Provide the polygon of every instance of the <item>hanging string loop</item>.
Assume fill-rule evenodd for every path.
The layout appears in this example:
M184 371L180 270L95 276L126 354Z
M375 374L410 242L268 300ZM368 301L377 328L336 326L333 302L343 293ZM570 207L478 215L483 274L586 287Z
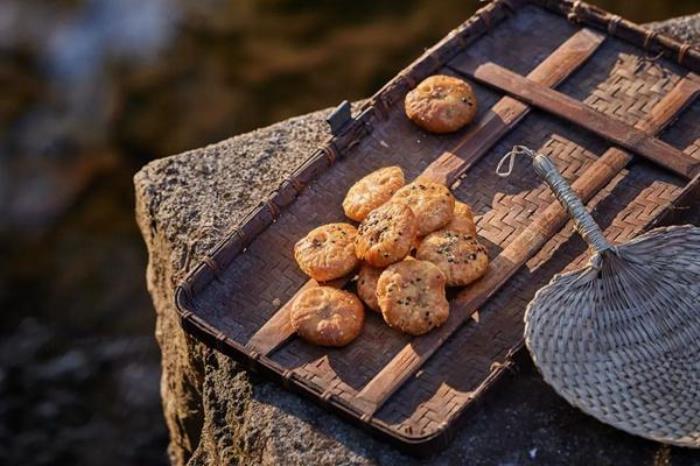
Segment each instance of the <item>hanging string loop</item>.
M536 153L524 145L516 145L507 153L501 158L496 168L496 174L501 177L505 178L511 175L514 168L515 160L517 156L522 155L526 156L531 159L533 159ZM509 167L503 171L503 167L507 161Z

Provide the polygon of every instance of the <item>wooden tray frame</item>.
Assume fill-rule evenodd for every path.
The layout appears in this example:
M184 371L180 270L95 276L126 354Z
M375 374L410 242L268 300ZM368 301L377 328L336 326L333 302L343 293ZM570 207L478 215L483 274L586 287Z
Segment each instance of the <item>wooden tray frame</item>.
M291 204L303 189L371 131L373 125L422 78L433 73L494 25L524 5L536 4L588 27L600 30L659 55L664 55L695 72L700 71L700 51L662 35L651 32L621 18L579 1L537 0L496 0L483 8L400 73L372 97L355 119L334 118L334 135L280 186L269 199L248 215L237 228L209 253L176 289L176 302L184 329L202 341L290 389L309 397L378 435L418 454L427 451L426 446L445 447L457 423L453 421L426 438L401 434L373 421L372 415L391 394L426 361L469 316L470 312L451 324L453 328L429 334L423 352L410 350L404 357L392 360L395 369L386 368L365 387L355 402L349 405L334 398L332 394L296 377L293 371L283 369L266 356L285 340L278 336L288 331L286 316L279 311L271 320L268 330L277 339L271 342L262 337L244 346L193 313L192 297L208 286L255 237L273 223L283 209ZM697 162L652 136L673 120L698 94L700 80L691 72L673 91L671 96L634 129L617 125L612 118L586 110L587 106L551 89L558 82L542 83L517 75L493 64L470 63L468 59L459 64L460 72L513 96L511 105L524 107L523 111L504 125L489 132L495 140L520 122L532 106L573 121L621 147L649 159L690 180L681 194L648 227L678 219L678 213L694 204L700 195L700 181ZM543 223L525 234L520 244L512 249L517 252L516 263L500 279L485 283L479 290L462 293L456 298L473 310L485 302L543 243L563 226L561 209L552 204L543 217ZM589 200L632 158L625 151L613 147L573 186ZM511 348L506 363L493 370L453 420L463 419L464 412L477 406L487 391L507 374L507 370L522 346L521 342ZM459 161L459 167L447 152L428 168L429 174L450 184L478 160ZM471 147L472 152L486 151L490 147ZM535 245L526 248L525 241Z

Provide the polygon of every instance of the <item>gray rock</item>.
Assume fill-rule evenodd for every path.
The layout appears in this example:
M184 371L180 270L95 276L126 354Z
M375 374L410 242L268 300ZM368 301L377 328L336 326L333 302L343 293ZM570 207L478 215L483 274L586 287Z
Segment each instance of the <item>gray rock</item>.
M700 13L692 15L684 16L663 21L648 24L647 26L659 32L676 38L681 41L688 42L697 47L700 46Z
M242 369L238 364L185 335L179 325L174 305L174 286L231 227L259 202L328 137L324 119L330 110L322 110L229 139L220 143L149 163L135 176L137 220L149 250L147 281L157 315L156 334L162 353L161 391L164 415L171 438L169 453L172 464L418 464L417 460L405 456L314 405ZM691 464L700 460L687 450L670 449L617 432L569 407L548 388L527 361L506 388L495 389L482 412L463 427L450 447L431 458L437 464L644 464L672 459L674 464ZM700 15L654 24L658 29L700 42Z

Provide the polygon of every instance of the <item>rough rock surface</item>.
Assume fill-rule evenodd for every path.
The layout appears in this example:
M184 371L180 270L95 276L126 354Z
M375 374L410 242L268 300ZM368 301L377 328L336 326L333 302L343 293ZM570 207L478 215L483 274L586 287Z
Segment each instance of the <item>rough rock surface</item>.
M325 121L326 109L245 134L207 147L151 162L136 175L137 219L150 253L147 280L157 315L156 336L162 351L163 375L161 385L164 415L171 438L169 454L173 464L419 464L418 460L406 456L312 404L242 369L234 362L188 337L180 328L174 305L174 287L200 257L327 137ZM436 464L698 464L700 457L694 451L663 447L622 433L604 425L568 406L541 380L529 361L524 361L505 390L502 385L489 396L482 412L465 424L449 448L431 457ZM660 29L700 43L700 15L654 25Z
M676 38L681 41L689 42L696 47L700 46L700 13L692 15L684 16L663 21L648 24L647 26L659 32Z

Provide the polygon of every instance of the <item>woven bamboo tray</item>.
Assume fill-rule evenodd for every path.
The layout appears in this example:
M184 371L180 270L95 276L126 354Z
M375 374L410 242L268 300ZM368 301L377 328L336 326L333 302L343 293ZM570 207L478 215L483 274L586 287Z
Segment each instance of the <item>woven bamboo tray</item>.
M626 241L658 222L675 220L689 207L695 208L700 190L700 103L694 101L700 92L700 51L581 2L497 0L487 5L385 85L353 119L346 104L330 119L334 136L200 263L177 289L176 298L184 329L203 341L294 390L299 391L379 435L413 451L429 452L425 445L445 446L457 424L506 373L522 344L524 306L552 275L585 261L585 245L574 235L559 204L530 169L504 180L493 173L498 159L515 144L524 144L550 156L585 201L611 241ZM294 264L292 245L315 226L344 219L340 201L351 184L372 170L391 164L401 165L409 179L421 174L452 184L455 197L469 203L477 214L479 234L493 259L489 272L475 285L451 294L451 316L445 325L423 337L411 338L387 327L378 315L369 311L362 336L344 349L326 349L309 345L294 337L288 323L288 303L302 287L313 286ZM475 124L450 136L429 135L414 127L403 114L403 96L422 79L437 72L462 76L474 84L480 108Z

